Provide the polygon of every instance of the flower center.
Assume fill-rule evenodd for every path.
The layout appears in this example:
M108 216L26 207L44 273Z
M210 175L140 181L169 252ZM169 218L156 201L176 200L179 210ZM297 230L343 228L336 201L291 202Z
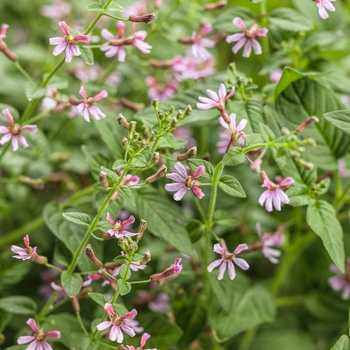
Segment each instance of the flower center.
M14 124L9 127L10 132L14 135L19 135L21 133L21 129L19 124Z
M255 36L250 30L246 30L245 32L244 30L244 34L246 38L250 39L254 39L255 37Z
M92 98L88 98L85 102L85 105L87 108L92 106L94 103L93 99Z
M34 332L34 337L36 341L44 341L46 337L45 338L45 334L42 329L39 329L39 331L35 333Z
M117 314L117 315L114 316L111 321L113 324L114 325L119 327L123 324L123 320L122 316Z
M194 183L194 181L192 176L188 176L185 180L185 182L184 183L187 188L192 188L192 187Z
M235 259L235 255L232 253L226 252L228 253L225 253L222 257L224 261L228 262L232 260L234 257Z
M69 35L64 36L65 42L70 45L76 44L75 43L75 37L71 34L67 34Z
M121 231L123 228L123 227L120 220L118 221L117 221L113 227L113 229L117 231Z

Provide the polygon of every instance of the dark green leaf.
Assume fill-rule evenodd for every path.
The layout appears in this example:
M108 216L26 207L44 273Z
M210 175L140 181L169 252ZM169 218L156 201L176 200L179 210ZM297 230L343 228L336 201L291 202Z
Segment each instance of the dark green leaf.
M118 279L117 282L119 292L121 296L128 294L131 290L131 284L128 282L123 282L123 280L122 279Z
M134 206L136 206L135 198L133 193L131 189L127 186L120 186L119 189L121 196L131 204Z
M286 193L290 200L290 205L295 206L304 206L309 204L312 199L309 188L305 185L302 185L294 184L291 188L286 191Z
M119 180L119 176L114 171L107 168L103 166L101 166L101 171L105 172L107 175L107 176L111 178L114 182L115 183Z
M5 297L0 299L0 309L4 310L13 314L28 315L34 315L37 309L37 305L36 304L31 298L23 296L8 296L10 297Z
M187 225L187 230L192 243L194 243L198 241L205 233L206 232L206 228L204 224L198 220L191 220Z
M308 31L313 29L313 23L305 17L300 13L290 8L283 7L279 7L273 11L269 17L269 22L273 25L283 30L294 31Z
M121 264L127 264L129 259L128 258L126 255L120 255L118 256L113 259L113 261L118 263Z
M62 213L63 217L67 220L75 223L81 225L90 226L91 223L91 219L89 215L83 213L75 212L65 212L67 213Z
M113 170L122 169L124 169L127 165L127 163L123 160L120 159L120 160L115 161L112 167Z
M82 287L83 280L80 274L76 273L71 274L66 270L62 272L61 277L61 282L64 289L67 295L72 298L76 296L80 291Z
M147 162L147 160L143 154L138 154L132 161L131 166L135 168L141 168L146 166Z
M233 147L224 155L223 160L223 164L226 166L234 166L243 163L245 159L245 155L242 152L241 148L239 147Z
M88 293L89 297L92 299L98 304L103 307L105 306L105 304L109 302L107 297L103 294L95 292L90 292L92 293Z
M214 223L222 226L232 228L240 224L240 221L236 218L231 215L233 214L229 212L224 210L216 210L214 214Z
M231 196L240 198L244 198L247 196L246 195L240 183L235 177L228 175L223 175L219 180L219 187L222 191Z
M245 143L245 147L253 146L259 144L263 143L264 142L261 135L259 134L251 134L246 137L244 141ZM257 147L253 149L258 149L262 147Z
M119 276L122 278L126 278L124 279L126 280L130 279L131 275L130 267L128 270L127 265L122 265L120 268L119 272Z

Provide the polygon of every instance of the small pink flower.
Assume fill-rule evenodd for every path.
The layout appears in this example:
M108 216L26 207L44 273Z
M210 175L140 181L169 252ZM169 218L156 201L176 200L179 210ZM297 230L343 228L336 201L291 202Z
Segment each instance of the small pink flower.
M149 293L148 291L141 290L143 291L139 291L139 300L141 299L142 300L142 304L147 304L148 308L153 311L156 312L164 313L170 306L169 298L168 294L164 293L155 294L155 292L153 292Z
M258 200L261 206L265 205L266 210L270 212L273 210L273 205L279 212L281 209L281 204L288 204L290 201L288 197L280 187L288 187L295 182L293 178L289 177L280 180L278 185L274 183L267 177L266 173L262 171L260 174L263 182L262 186L268 189L261 194Z
M24 260L28 260L37 254L36 253L37 247L31 247L30 244L29 236L27 235L26 235L23 240L26 248L22 248L14 245L11 246L11 251L19 255L15 256L12 257L14 258Z
M152 46L144 41L144 40L147 36L147 32L143 30L141 31L136 31L136 27L137 23L133 23L132 25L134 37L132 45L136 47L142 52L146 54L148 54L151 52Z
M86 65L83 61L79 60L79 62L78 60L74 69L74 76L82 82L93 81L99 80L98 79L101 75L103 71L101 67L101 66L96 63L94 65L90 66Z
M73 56L80 56L81 54L80 50L76 43L77 42L87 43L89 41L89 37L86 35L79 35L75 37L74 35L69 33L69 28L65 21L61 21L58 23L61 28L64 35L63 37L58 37L50 38L49 41L50 45L57 45L53 51L53 55L57 56L65 50L66 50L66 57L65 62L71 62Z
M205 167L201 165L196 170L193 175L188 175L185 166L179 162L174 163L174 167L177 172L173 173L166 174L166 177L171 179L177 183L168 184L164 185L166 190L171 192L178 191L174 194L173 198L177 201L181 200L188 190L191 189L194 194L200 199L204 197L205 194L201 191L199 187L201 183L195 179L203 175L205 171Z
M1 27L0 37L0 41L1 41L6 38L6 34L9 27L9 25L7 24L2 24Z
M183 266L180 264L182 260L181 258L176 258L173 264L168 268L162 272L157 274L154 274L150 276L151 281L160 281L176 274L179 274L182 270Z
M72 5L68 2L67 2L60 0L55 0L52 5L45 5L41 7L40 12L43 16L54 19L58 19L58 20L62 19L66 16L71 12Z
M232 96L235 92L235 87L232 87L230 94L226 94L226 89L224 84L221 84L217 93L209 89L207 90L206 91L209 97L210 98L204 97L199 96L199 101L203 103L197 103L197 108L199 109L206 110L215 107L219 109L221 108L225 108L225 101Z
M343 290L341 297L344 301L350 299L350 258L347 258L347 262L346 271L347 272L343 273L333 264L331 264L330 269L332 272L336 274L337 275L328 279L328 282L334 291L338 291Z
M37 133L37 125L26 125L21 127L18 123L14 123L14 119L8 108L2 110L3 115L5 116L7 120L10 125L8 127L4 126L0 126L0 134L5 134L0 140L0 144L5 144L11 140L12 146L13 151L17 151L19 147L19 141L25 149L29 146L25 138L21 133L24 131L32 133Z
M145 349L143 348L145 345L147 341L150 337L150 335L146 333L144 333L141 337L140 347L136 348L133 346L127 346L128 348L128 350L158 350L155 348L150 349Z
M122 343L124 338L122 331L123 331L130 336L133 337L136 335L135 330L131 326L126 324L125 320L134 318L137 314L137 311L134 309L122 316L116 313L115 312L112 304L106 302L104 309L110 317L110 321L105 321L97 325L96 328L100 331L104 330L111 327L109 334L109 339L112 341L117 341L118 343Z
M95 96L91 98L88 96L83 86L82 86L78 93L84 98L84 102L77 105L77 108L79 112L83 115L85 121L90 122L90 114L95 120L99 120L105 118L106 116L99 108L94 105L95 102L107 97L109 93L105 90L103 90Z
M217 253L222 255L222 259L215 260L209 264L208 268L207 268L210 273L215 268L220 265L218 277L218 280L222 280L227 267L228 269L229 278L232 280L234 279L236 275L235 268L233 262L237 265L243 270L247 270L249 267L248 263L243 259L235 257L242 251L248 249L247 244L239 244L232 254L227 249L223 248L220 244L216 243L214 247L213 251Z
M167 80L164 85L160 83L153 77L150 76L146 78L146 83L150 88L148 91L148 95L151 100L157 99L161 101L166 100L172 97L176 92L178 88L178 84L176 81L172 80Z
M109 45L103 46L101 47L101 51L104 51L107 58L108 57L109 58L114 56L117 55L119 63L120 62L125 62L126 54L125 50L123 45L118 46L107 44ZM109 31L106 29L102 29L101 34L105 39L110 41L113 40L118 40L123 38L124 37L125 27L125 23L121 21L118 21L116 25L118 33L118 36L116 37Z
M256 23L249 29L247 29L242 19L238 17L233 19L233 24L237 26L242 29L243 33L239 33L227 36L226 40L228 43L237 42L233 47L232 50L235 55L244 45L243 57L249 57L253 48L256 55L262 54L262 49L260 43L254 38L257 36L266 36L268 29L266 28L258 28L258 25Z
M198 57L204 60L210 59L211 55L207 50L206 47L211 48L215 46L215 42L212 40L202 37L204 36L212 31L212 26L209 24L205 24L201 27L199 35L195 32L193 32L191 39L193 43L192 44L191 50L194 57Z
M121 238L125 236L134 236L138 234L139 233L132 233L125 230L126 227L134 223L135 222L135 218L131 215L128 219L124 221L118 220L115 221L111 218L109 213L107 213L107 218L106 218L113 226L114 227L106 232L106 233L110 235L112 237Z
M228 150L236 144L237 139L240 144L243 144L244 138L248 135L242 131L246 126L248 121L243 118L236 127L236 114L231 112L230 116L231 123L227 124L222 117L219 118L219 122L224 129L220 132L219 136L220 140L217 144L218 148L218 152L221 154L225 154ZM235 134L233 137L233 133Z
M350 177L350 171L346 166L346 162L344 158L340 158L339 160L338 158L338 172L340 176L345 178Z
M124 186L129 186L132 188L138 188L141 186L132 186L138 184L140 179L139 178L139 177L134 175L128 174L126 174L123 179L121 185ZM113 195L111 199L111 201L114 201L119 196L120 192L118 189ZM121 175L122 171L121 169L118 169L117 172L119 176Z
M52 350L52 348L50 344L46 342L46 337L59 338L61 337L61 333L58 331L54 330L47 333L44 333L42 328L38 328L36 323L34 319L30 318L26 323L34 331L34 335L32 336L22 336L18 338L17 343L21 345L24 344L31 342L32 343L28 345L26 349L29 350Z
M279 82L281 78L283 73L282 69L278 69L280 68L273 70L272 70L270 74L270 78L271 82L276 83L278 83Z
M316 4L318 8L318 12L320 17L323 19L327 19L329 16L326 10L333 12L336 10L332 2L334 2L337 0L313 0Z

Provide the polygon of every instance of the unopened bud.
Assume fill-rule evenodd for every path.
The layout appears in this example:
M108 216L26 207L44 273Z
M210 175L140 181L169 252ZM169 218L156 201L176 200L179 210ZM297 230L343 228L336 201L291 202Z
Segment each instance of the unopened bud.
M290 135L291 131L287 128L285 127L284 126L281 130L282 135L286 136Z
M300 158L299 160L298 158L298 163L305 169L309 171L313 170L315 166L314 164L306 161Z
M81 100L75 97L76 96L71 96L69 99L70 104L73 105L78 105L85 102L83 101L85 100Z
M141 219L138 230L137 241L138 241L142 238L143 234L146 229L147 225L147 222L145 220Z
M298 147L297 150L298 152L303 153L305 152L305 148L303 147Z
M118 348L118 350L128 350L128 348L123 345L120 345Z
M136 121L132 121L129 123L128 134L128 140L131 140L132 139L136 128L136 123L137 125Z
M72 307L74 311L74 312L79 313L80 311L80 304L77 297L73 297L72 300Z
M109 240L113 239L113 235L112 237L108 232L104 232L102 235L102 238L105 240ZM119 193L118 194L119 196Z
M188 150L185 154L181 154L177 156L177 160L181 162L182 161L189 160L187 159L194 158L196 156L197 152L197 148L198 147L194 146Z
M171 114L175 111L175 107L174 106L170 106L168 110L168 114L170 115Z
M18 59L17 55L10 50L9 50L7 45L6 44L6 43L1 40L0 41L0 52L3 52L4 55L12 61L16 62Z
M30 260L31 260L36 263L38 264L42 264L45 265L47 263L48 259L44 256L37 255L36 253L34 254L33 254Z
M184 112L183 119L184 119L189 116L192 112L192 107L189 105L188 105L185 110Z
M90 260L96 267L101 268L103 264L102 263L95 255L93 250L90 244L88 244L85 249L86 256L90 259Z
M290 153L291 157L295 159L297 159L301 157L301 153L297 151L293 150L291 150Z
M101 171L99 175L99 181L102 187L106 189L107 187L108 189L109 185L107 179L107 173L106 173L102 171Z
M152 131L151 136L149 138L149 142L153 142L157 137L157 136L156 132Z
M303 141L302 143L306 145L315 147L316 145L316 141L314 139L310 138L304 140Z
M140 139L140 133L136 132L133 134L133 140L135 141L139 141Z
M178 123L178 121L176 117L174 117L171 121L170 125L172 128L176 128L176 127Z
M160 158L159 152L154 152L154 153L151 159L147 164L146 167L149 168L158 163Z
M122 126L123 127L128 130L129 128L129 124L126 119L122 114L119 114L118 119L117 117L118 123L118 124Z
M312 116L310 117L296 128L296 131L299 132L303 131L306 128L314 124L315 123L319 122L319 120L316 116Z
M159 100L158 99L154 99L152 102L152 104L154 108L155 111L158 112L159 102Z
M127 138L125 137L124 137L121 142L123 147L125 148L128 144L129 143Z
M183 116L183 112L180 110L179 110L176 115L176 118L179 120L181 120Z
M120 97L119 100L120 103L124 106L132 110L137 112L143 110L145 108L145 104L141 103L134 102L129 100L124 97Z
M143 257L140 262L140 265L144 265L148 263L150 260L151 262L151 254L149 250L148 250L144 253Z
M244 78L240 76L238 77L237 78L237 85L241 87L244 85Z
M166 116L163 110L159 110L158 112L158 116L160 120L164 120Z
M20 176L19 179L19 181L23 183L33 187L34 188L38 190L40 190L44 188L44 180L42 179L33 179L29 177L25 176Z
M182 265L180 265L180 263L182 259L180 258L176 258L173 264L168 268L161 273L158 274L154 274L150 276L151 281L159 281L166 278L176 274L178 274L180 273L182 269Z
M204 6L205 10L210 11L211 11L225 7L227 5L227 1L225 0L221 0L223 1L215 2L217 3L208 4Z
M129 16L128 20L132 22L141 23L148 23L153 20L154 20L155 16L155 14L153 13L148 13L150 14L145 14L141 16L135 16L133 15Z
M260 173L260 177L263 183L266 179L268 179L268 177L266 173L264 172L266 171L261 171Z
M145 183L149 184L152 183L162 177L167 173L167 167L165 165L161 165L163 166L153 175L149 177L145 180Z

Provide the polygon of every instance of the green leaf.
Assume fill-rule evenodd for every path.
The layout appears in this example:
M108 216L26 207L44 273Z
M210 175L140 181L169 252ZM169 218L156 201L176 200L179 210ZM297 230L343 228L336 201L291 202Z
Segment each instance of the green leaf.
M67 295L72 298L76 296L80 291L82 287L83 280L80 274L76 273L71 274L66 270L62 272L61 277L61 282L64 289Z
M9 312L2 310L0 313L0 333L3 333L7 325L8 325L12 318L13 314Z
M108 177L110 177L113 181L115 184L119 179L119 177L116 172L107 168L103 166L101 166L101 171L105 172L106 173Z
M26 87L26 96L28 100L30 100L43 97L46 94L47 88L42 88L37 85L37 84L29 82Z
M98 182L101 169L101 164L107 166L108 162L108 161L95 151L84 145L81 148L84 155L89 166L91 170L92 175Z
M198 220L191 220L187 225L187 230L192 243L194 243L198 241L204 235L206 231L206 227L203 223Z
M69 221L73 222L77 224L86 226L90 226L91 223L91 219L89 215L83 213L75 212L65 212L67 213L62 213L63 217Z
M232 228L239 225L241 221L231 215L233 214L227 211L219 209L220 210L216 210L214 214L214 223L222 226Z
M138 154L132 161L131 166L135 168L142 168L146 166L147 162L147 160L143 154Z
M122 279L118 279L117 282L119 292L121 296L128 294L131 290L131 284L128 282L123 282L123 280Z
M243 163L245 160L245 156L243 152L242 154L242 149L239 147L233 147L224 155L223 160L223 164L226 166L234 166Z
M198 159L189 159L188 158L187 163L193 172L201 165L205 167L205 172L211 176L209 177L213 176L214 170L214 169L213 165L209 162L204 160ZM204 178L204 173L203 176Z
M173 134L169 133L166 134L160 138L160 139L157 146L159 147L157 148L170 148L175 149L175 138Z
M125 280L126 280L130 279L131 275L130 267L129 269L128 269L126 264L121 266L119 271L119 275L121 278L125 278Z
M8 296L10 297L5 297L0 299L0 309L9 312L13 314L28 315L33 315L36 313L37 307L36 303L31 298L23 296Z
M290 199L290 203L289 204L296 207L299 206L303 206L307 205L311 202L312 198L310 195L310 192L308 186L304 185L302 185L294 184L291 188L286 191L286 193L289 199Z
M103 294L95 292L90 292L92 293L88 293L89 297L95 301L98 304L103 307L105 306L105 304L109 302L108 298Z
M269 23L283 30L294 31L308 31L313 29L313 23L305 17L300 13L290 8L283 7L279 7L273 11L269 17Z
M101 4L97 2L94 2L90 4L86 7L85 6L85 10L89 11L98 12L103 12L105 11Z
M127 164L124 160L120 159L116 161L115 161L112 167L113 170L122 169L124 169L127 165Z
M315 200L308 205L306 219L311 229L319 236L320 236L327 251L332 260L341 271L345 272L345 254L342 228L336 216L336 213L332 205L323 200Z
M124 11L124 7L113 1L108 7L108 11L113 12L122 12Z
M240 183L235 177L228 175L223 175L219 180L219 187L222 191L231 196L240 198L244 198L247 196L246 195Z
M81 45L79 46L81 53L81 57L84 61L85 63L89 65L93 65L94 63L94 57L92 49L85 45Z
M0 290L5 289L9 286L20 282L24 277L32 268L32 262L24 262L21 260L14 259L10 256L12 256L12 251L7 254L3 251L0 255Z
M350 345L349 338L347 335L343 334L337 341L331 349L332 350L348 350L350 349Z
M350 134L350 110L339 110L341 111L337 111L326 113L325 112L324 117L335 126L341 130L349 134Z
M164 196L159 196L159 192L155 189L151 187L148 187L135 192L136 202L136 206L140 217L147 218L147 229L156 236L162 239L173 246L180 251L191 256L193 255L192 246L184 225L179 223L183 220L183 213L180 207L166 197Z
M57 89L64 90L68 88L69 86L69 82L68 80L57 76L53 76L47 85L47 87L52 87ZM45 81L49 75L49 73L45 73L43 76L43 81Z
M259 134L251 134L246 137L244 141L245 147L248 147L253 146L257 144L260 144L264 142L262 136ZM257 147L253 149L259 149L262 147Z
M135 198L132 190L127 186L120 186L119 189L121 196L131 204L134 206L136 206Z
M127 264L129 259L128 258L126 255L120 255L116 257L112 260L115 262L119 263L123 265L123 264Z

